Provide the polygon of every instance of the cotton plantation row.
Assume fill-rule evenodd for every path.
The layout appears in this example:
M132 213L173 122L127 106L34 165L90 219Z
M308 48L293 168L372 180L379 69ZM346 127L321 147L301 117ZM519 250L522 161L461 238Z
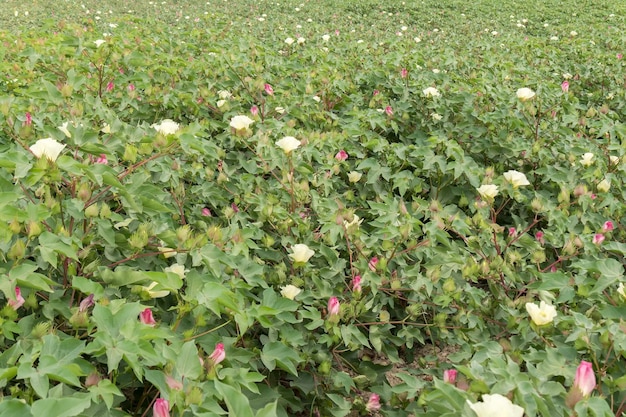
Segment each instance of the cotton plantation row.
M81 5L59 5L76 20L34 22L39 11L19 9L18 17L31 25L0 36L4 48L0 89L0 285L6 304L0 311L0 386L4 394L0 414L27 416L357 416L617 416L624 410L624 243L624 105L621 15L617 9L572 13L504 2L499 13L483 4L387 5L356 3L229 2L193 6L158 2L107 11L87 0Z

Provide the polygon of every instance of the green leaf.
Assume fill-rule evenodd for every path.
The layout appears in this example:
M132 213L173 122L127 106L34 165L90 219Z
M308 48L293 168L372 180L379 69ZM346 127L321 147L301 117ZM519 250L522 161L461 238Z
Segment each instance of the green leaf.
M296 365L300 363L301 359L296 351L286 346L280 342L271 342L264 345L261 355L261 360L270 371L276 368L276 366L296 376L298 375Z
M217 390L222 396L227 405L229 417L255 417L250 406L248 398L242 393L229 385L224 384L218 381L215 381L215 386Z
M82 398L68 397L43 399L36 401L32 404L31 411L34 416L58 417L71 417L79 415L83 411L87 409L91 404L91 400L87 395Z
M0 417L32 417L31 409L29 405L17 399L8 398L3 400L0 404Z
M262 409L258 410L255 417L278 417L277 414L277 401L276 401L269 403L264 407Z
M92 394L94 398L94 402L98 402L99 399L102 399L105 403L108 409L112 409L115 396L124 397L122 393L116 385L108 379L102 379L97 385L89 387L89 390Z
M202 372L202 367L199 360L197 347L193 341L189 341L182 346L175 368L180 376L189 379L195 379L199 378Z

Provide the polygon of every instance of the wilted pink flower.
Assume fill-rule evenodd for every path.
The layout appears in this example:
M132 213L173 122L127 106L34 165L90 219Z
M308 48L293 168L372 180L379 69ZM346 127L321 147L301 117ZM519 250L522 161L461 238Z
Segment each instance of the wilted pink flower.
M264 86L265 93L271 96L274 94L274 93L273 89L271 85L266 83Z
M134 92L136 88L135 88L134 84L130 84L128 85L128 89L130 92Z
M140 322L144 324L152 327L156 325L157 324L153 316L152 312L150 308L145 308L140 314Z
M255 105L253 105L250 110L251 114L254 116L258 115L259 111L259 108Z
M166 382L169 388L173 390L182 390L183 388L183 383L179 381L168 375L166 375Z
M206 208L203 208L201 212L202 216L208 217L212 216L210 209Z
M450 370L445 370L443 373L443 381L454 385L456 383L457 371L456 369L448 369Z
M30 112L26 112L25 115L25 120L24 124L27 126L33 125L32 124L32 117Z
M85 312L89 309L88 308L94 305L94 294L90 294L89 296L81 301L79 305L79 312Z
M236 203L233 202L231 205L231 207L235 213L238 213L240 211Z
M599 233L598 233L596 234L595 234L592 240L592 243L599 245L605 240L605 236L603 234Z
M378 394L371 394L366 405L366 409L368 412L372 412L380 410L381 406L380 402L380 398Z
M558 271L557 267L555 266L557 265L552 265L550 269L550 272L554 273Z
M614 228L613 222L611 221L607 221L603 224L602 231L604 232L608 232L613 230Z
M562 82L561 87L563 92L566 93L568 92L569 88L569 82L566 80Z
M330 317L338 315L340 310L340 305L339 301L336 296L335 298L334 296L329 299L328 304L328 314Z
M109 81L106 87L106 91L108 92L111 92L114 88L114 84L111 80L110 83Z
M335 29L335 34L338 36L340 33L341 32L337 29L336 31Z
M105 154L100 154L100 156L95 160L96 164L108 164L108 162L107 158Z
M623 57L622 53L618 53L616 56L618 60L621 60Z
M169 406L169 401L166 401L168 400L162 398L158 398L155 402L153 408L153 417L170 417Z
M346 151L345 150L341 150L335 155L335 159L339 161L345 161L347 158L348 160L348 155Z
M379 90L374 90L373 92L373 96L375 96L379 94L380 93Z
M512 237L516 237L517 235L517 231L515 227L509 227L508 230L508 235Z
M407 78L408 74L408 70L406 68L402 68L401 73L401 77L403 78Z
M209 357L209 358L212 362L213 365L217 365L225 359L226 355L223 343L217 343L214 350Z
M16 300L8 300L8 305L12 307L14 310L18 310L25 302L25 300L21 294L21 290L20 288L16 286L15 288L15 292Z
M591 363L586 361L581 361L581 362L577 369L574 381L573 387L581 392L583 396L589 396L595 388L596 384L596 379L593 371L593 367Z
M361 282L362 280L360 275L356 275L352 280L352 291L356 293L358 293L362 291Z
M590 196L591 199L594 200L598 197L597 196L595 193L592 193Z
M377 257L372 257L369 262L368 265L370 270L374 272L376 271L376 268L379 261Z
M385 113L389 116L393 116L394 112L393 113L393 108L391 106L387 106L385 109Z
M544 233L541 231L537 231L535 235L535 239L541 244L543 245L545 242L544 237Z

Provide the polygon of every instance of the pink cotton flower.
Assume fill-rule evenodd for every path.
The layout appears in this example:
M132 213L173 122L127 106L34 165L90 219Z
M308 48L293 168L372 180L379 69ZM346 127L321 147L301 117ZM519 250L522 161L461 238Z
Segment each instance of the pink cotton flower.
M356 293L360 293L362 291L361 282L362 280L360 275L356 275L352 280L352 291Z
M25 115L25 120L24 124L27 126L33 125L32 124L32 117L30 112L26 112Z
M605 240L605 236L603 234L599 233L598 233L596 234L595 234L592 240L592 243L599 245Z
M385 111L385 113L389 116L393 116L394 112L393 113L393 108L390 106L386 106Z
M371 394L366 405L366 410L369 412L374 412L380 410L381 406L380 402L380 398L378 394Z
M611 221L607 221L603 224L602 231L604 232L608 232L613 230L614 228L613 222Z
M12 307L14 310L18 310L25 302L25 300L21 294L21 290L20 288L16 286L15 288L15 292L16 300L13 300L9 299L8 301L8 305Z
M135 84L129 84L128 87L129 92L134 92L136 88L134 85Z
M593 370L593 365L589 362L585 361L581 361L581 362L577 369L574 381L573 387L581 392L584 397L589 396L595 388L596 384L596 379Z
M271 85L266 83L264 86L265 93L271 96L273 96L274 92L272 87Z
M213 365L217 365L225 359L226 355L223 343L217 343L214 350L209 357L209 359L212 363Z
M535 235L535 238L542 246L545 242L544 237L544 233L541 231L537 231Z
M450 370L445 370L443 374L443 380L445 383L449 383L454 385L456 383L457 371L458 370L452 369L448 369Z
M170 408L169 403L166 399L160 398L155 401L153 408L153 417L170 417L169 406Z
M328 313L329 317L337 316L339 314L340 310L340 304L338 298L333 296L329 299L327 307L328 307Z
M81 301L79 305L79 312L83 312L82 313L86 312L89 308L95 304L94 301L94 294L90 294L89 296Z
M341 150L335 155L335 159L339 161L344 161L348 159L348 155L346 151L345 150Z
M616 56L618 60L621 60L623 58L623 54L622 53L618 53Z
M376 272L376 268L379 261L377 257L372 257L369 262L368 265L369 269L373 272Z
M166 375L166 383L170 389L179 391L183 389L183 383L179 381L168 375Z
M153 314L150 308L146 308L141 312L139 317L141 322L142 323L151 327L155 326L157 324L153 316Z
M566 93L568 92L569 88L569 82L566 80L562 82L561 87L563 92Z
M373 96L375 96L379 94L380 94L379 90L374 90L373 92Z
M401 77L403 78L407 78L408 74L408 70L406 68L402 68L401 73Z
M250 111L253 116L257 116L259 112L259 108L255 105L253 105L250 109Z
M114 83L112 81L108 82L108 83L106 87L106 91L109 92L113 91L114 87Z
M515 238L517 235L517 231L515 227L509 227L508 230L508 235L511 237Z
M100 154L100 156L96 159L95 163L98 164L102 164L107 165L108 163L108 162L107 158L105 154Z
M212 215L211 211L207 207L203 208L201 212L202 216L207 217L211 217Z

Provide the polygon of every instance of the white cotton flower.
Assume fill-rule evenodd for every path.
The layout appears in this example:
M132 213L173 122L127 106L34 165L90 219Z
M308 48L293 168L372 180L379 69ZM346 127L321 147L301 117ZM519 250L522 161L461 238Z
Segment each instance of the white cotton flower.
M348 173L348 179L351 183L355 183L359 181L360 181L361 177L362 177L362 173L355 171L350 171L352 172Z
M180 128L179 124L175 122L170 119L164 119L158 124L152 124L151 127L156 130L160 133L164 135L175 134Z
M430 98L438 97L441 95L439 91L435 88L433 87L429 87L423 90L423 92L424 96Z
M60 143L53 139L49 138L45 138L37 141L34 145L30 147L31 152L38 158L44 157L53 162L56 160L66 145Z
M522 186L530 185L530 184L526 177L523 173L513 170L509 170L503 174L504 178L515 188Z
M296 244L291 247L292 253L288 255L294 262L305 263L316 253L305 244Z
M517 98L521 100L522 101L526 101L530 100L536 96L535 92L529 88L524 87L517 90L516 94Z
M293 285L287 285L283 287L282 286L280 292L282 296L291 300L294 300L297 295L302 291L301 289Z
M524 409L521 407L512 403L508 398L498 394L483 394L481 402L471 403L468 399L467 401L471 409L475 412L478 417L522 417L524 413Z
M182 279L184 279L186 274L186 273L190 271L184 267L186 266L176 263L166 268L163 270L167 273L168 272L173 273L177 275Z
M486 200L491 200L497 196L498 192L498 186L493 184L484 184L477 188L477 190L481 197Z
M533 303L526 303L525 305L526 309L532 320L535 324L539 326L551 323L557 315L556 308L552 305L548 304L543 301L541 301L539 306Z
M62 131L67 138L71 138L72 136L68 129L68 122L64 122L62 125L57 127L58 129Z
M594 154L590 152L586 152L588 153L584 153L580 161L581 165L585 166L586 167L592 165L593 163Z
M243 115L239 115L233 117L230 122L230 127L234 128L235 130L239 130L248 128L248 127L255 122L247 116Z
M100 39L97 40L93 42L97 46L95 47L99 47L107 41Z
M295 137L289 136L287 136L276 142L276 145L279 147L287 154L291 153L292 151L296 149L301 145L301 141L297 140Z
M295 41L293 38L289 37L287 38L286 38L284 42L288 45L292 45Z

